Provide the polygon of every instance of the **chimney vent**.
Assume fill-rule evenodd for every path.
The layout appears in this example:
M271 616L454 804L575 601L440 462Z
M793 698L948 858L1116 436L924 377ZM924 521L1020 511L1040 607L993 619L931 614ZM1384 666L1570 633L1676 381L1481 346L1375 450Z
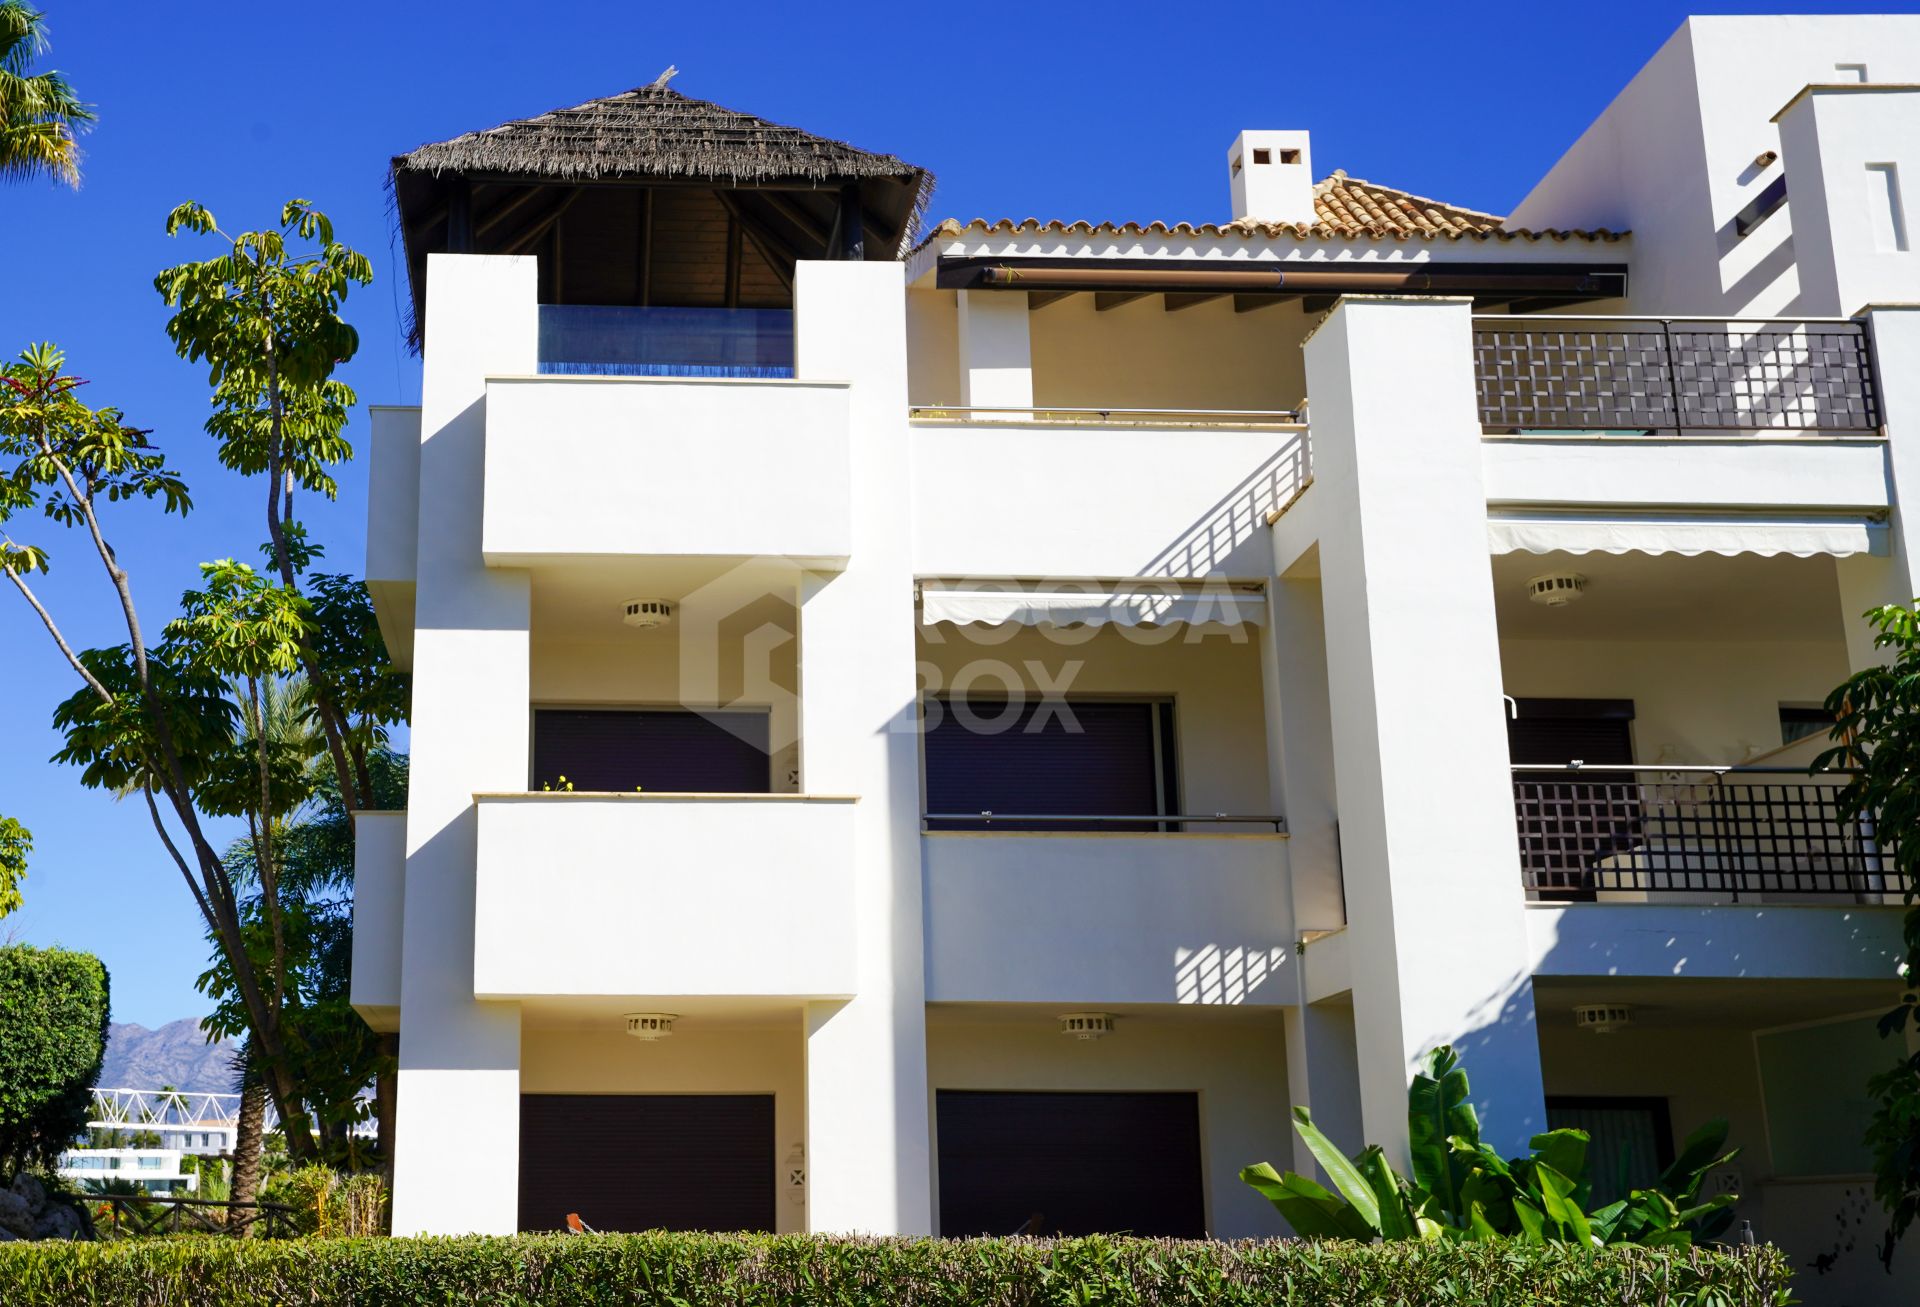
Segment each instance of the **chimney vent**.
M1247 130L1240 133L1229 151L1230 188L1233 220L1262 223L1309 224L1315 221L1309 133L1305 131Z

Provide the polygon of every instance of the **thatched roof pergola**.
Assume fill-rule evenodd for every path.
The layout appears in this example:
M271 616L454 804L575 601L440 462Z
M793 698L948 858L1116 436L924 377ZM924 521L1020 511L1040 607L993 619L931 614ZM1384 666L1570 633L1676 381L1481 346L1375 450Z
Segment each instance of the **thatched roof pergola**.
M389 182L413 291L412 339L417 348L424 329L426 256L431 252L538 253L541 259L544 302L768 306L790 303L793 265L797 259L844 258L895 259L910 249L932 191L933 176L912 164L680 94L663 79L655 84L420 147L393 159Z

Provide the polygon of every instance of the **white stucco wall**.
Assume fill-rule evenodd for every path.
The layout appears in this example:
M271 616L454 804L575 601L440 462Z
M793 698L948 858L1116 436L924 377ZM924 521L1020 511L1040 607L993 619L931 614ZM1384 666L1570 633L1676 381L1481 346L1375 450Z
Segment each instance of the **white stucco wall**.
M1900 935L1902 914L1898 908L1830 901L1825 903L1693 905L1669 902L1637 904L1530 904L1525 912L1532 973L1539 976L1674 977L1684 979L1894 980L1904 955Z
M913 566L919 576L976 577L1258 578L1266 575L1265 517L1298 490L1308 474L1306 433L1297 430L1200 428L1162 429L1069 424L929 422L914 424Z
M1271 1005L1297 1002L1299 989L1293 954L1295 940L1285 880L1285 839L1277 836L1182 834L988 834L945 832L925 835L928 1001L1039 1002L1097 1007L1116 1004Z
M1115 1034L1091 1043L1062 1038L1053 1007L933 1010L928 1017L928 1079L930 1089L1198 1091L1209 1232L1220 1238L1269 1237L1288 1232L1270 1203L1237 1180L1238 1169L1264 1159L1287 1167L1292 1133L1283 1030L1278 1012L1263 1018L1209 1018L1168 1008L1123 1015ZM1125 1158L1113 1157L1114 1183L1125 1183Z
M856 944L852 924L853 800L776 797L525 794L479 799L473 984L476 995L493 998L539 995L790 995L843 998L854 993Z
M366 584L385 643L398 666L411 669L417 560L421 412L418 407L370 405L368 411L370 425L366 557Z
M1620 641L1504 640L1500 648L1505 692L1516 697L1632 699L1636 709L1631 728L1636 762L1688 764L1736 764L1782 746L1778 709L1783 705L1817 705L1849 674L1846 651L1837 626L1827 638L1802 641Z
M1788 507L1798 510L1883 510L1889 503L1886 441L1878 439L1629 438L1621 439L1516 437L1484 439L1482 453L1489 505L1578 505L1712 509Z
M1791 199L1797 214L1798 240L1809 248L1799 261L1803 304L1808 312L1851 315L1873 303L1910 303L1920 298L1920 231L1914 230L1920 203L1920 88L1867 86L1848 89L1814 89L1794 101L1778 120ZM1913 64L1920 70L1920 51Z
M433 255L428 258L429 314L422 384L418 577L403 941L393 1229L397 1234L511 1233L517 1226L519 1015L516 1005L475 1001L473 990L474 792L524 787L527 752L529 582L525 573L485 567L480 548L487 373L532 373L537 345L536 264L532 258Z
M743 1019L683 1018L670 1038L648 1043L627 1037L613 1018L587 1026L554 1018L529 1019L522 1031L521 1092L533 1094L772 1094L775 1098L774 1176L776 1233L798 1233L806 1230L806 1204L794 1201L785 1180L785 1158L804 1141L805 1118L801 1024L797 1010L789 1021L773 1023ZM611 1159L615 1165L644 1165L644 1153Z
M1920 82L1920 19L1910 15L1695 16L1688 19L1511 214L1512 225L1632 228L1630 299L1620 311L1668 315L1782 316L1852 312L1859 304L1836 308L1805 295L1796 262L1809 259L1811 248L1799 236L1792 182L1788 203L1743 240L1733 230L1733 216L1794 165L1787 159L1759 168L1754 162L1764 151L1787 153L1771 117L1804 85L1845 80L1836 64L1865 64L1872 82Z
M398 1028L401 997L401 971L406 845L406 813L402 811L365 811L354 814L353 939L349 997L356 1011L376 1030L391 1031Z
M849 551L847 387L838 381L699 380L633 377L494 377L488 379L484 551L490 565L508 566L569 556L784 556L826 564L843 560Z

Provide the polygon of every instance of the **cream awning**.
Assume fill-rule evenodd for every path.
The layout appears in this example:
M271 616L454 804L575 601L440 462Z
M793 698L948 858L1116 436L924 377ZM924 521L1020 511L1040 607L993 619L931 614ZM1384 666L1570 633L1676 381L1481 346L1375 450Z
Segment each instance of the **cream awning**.
M1266 618L1265 596L1214 587L1198 590L1147 587L1104 590L950 588L926 582L922 587L922 623L1049 625L1054 626L1088 625L1157 626L1172 624L1264 625Z
M1825 515L1645 514L1505 514L1490 515L1488 529L1492 554L1526 552L1682 554L1833 556L1888 553L1887 524L1858 516Z

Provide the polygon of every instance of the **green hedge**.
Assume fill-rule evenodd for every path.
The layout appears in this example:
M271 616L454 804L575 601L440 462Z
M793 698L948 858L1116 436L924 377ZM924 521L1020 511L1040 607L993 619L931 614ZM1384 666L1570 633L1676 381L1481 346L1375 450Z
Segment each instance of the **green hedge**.
M1776 1306L1787 1301L1788 1262L1772 1247L1719 1252L1621 1247L1588 1251L1504 1242L1444 1245L1279 1241L1220 1243L1105 1238L929 1240L653 1234L498 1238L245 1241L204 1237L97 1244L0 1244L0 1301L11 1307L370 1307L486 1304L490 1307L626 1307L1189 1307L1311 1307L1454 1304L1459 1307Z
M85 1130L105 1048L110 1007L108 973L93 954L19 945L0 946L0 1178L8 1177L16 1167L49 1166L60 1151Z

